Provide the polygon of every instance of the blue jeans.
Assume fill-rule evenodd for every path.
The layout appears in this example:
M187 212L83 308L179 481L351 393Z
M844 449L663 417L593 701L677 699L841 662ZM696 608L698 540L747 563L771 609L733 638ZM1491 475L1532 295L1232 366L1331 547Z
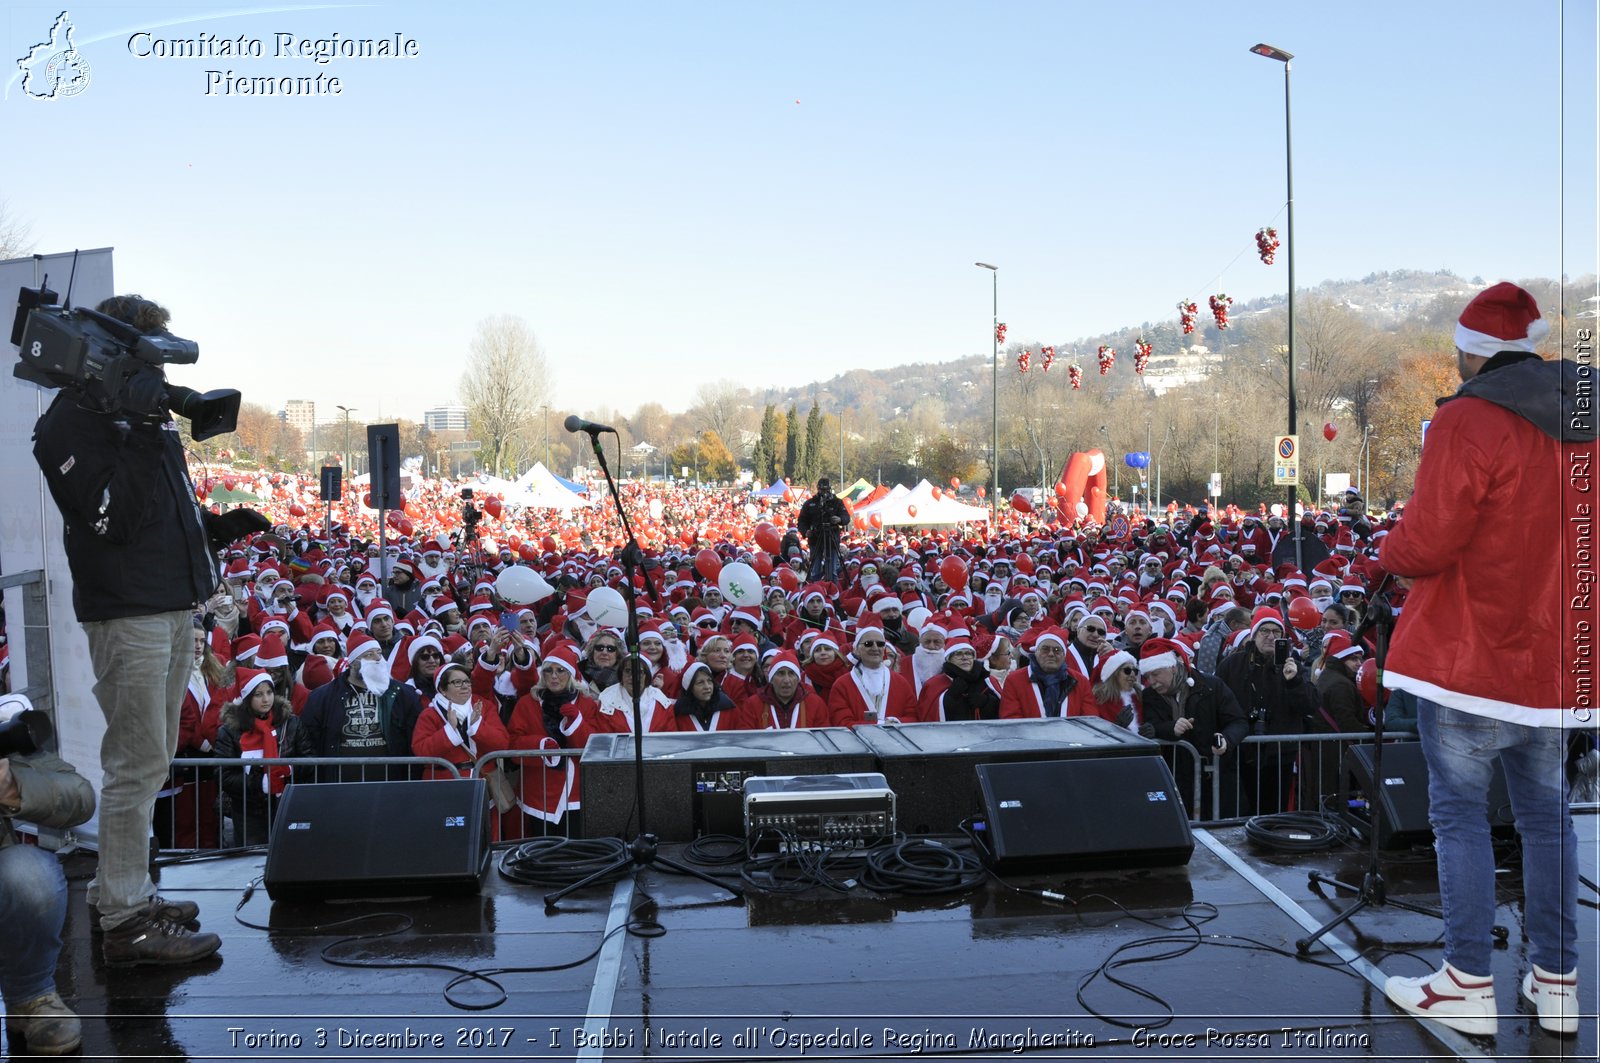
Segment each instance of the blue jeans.
M34 846L18 844L0 848L0 927L6 944L0 950L0 996L10 1005L17 1005L51 992L55 987L55 971L62 944L61 933L65 920L68 894L66 880L57 857ZM9 821L0 820L0 829L10 830Z
M98 809L99 855L96 874L87 891L89 906L99 908L104 929L116 928L135 916L157 890L149 875L149 840L156 795L165 783L177 747L181 709L194 655L192 611L185 610L85 623L96 681L94 694L107 723L101 747L103 779Z
M1468 975L1490 976L1491 931L1496 910L1493 857L1488 820L1488 792L1497 755L1503 767L1516 824L1522 839L1525 919L1532 963L1561 974L1576 969L1578 959L1575 945L1578 872L1575 831L1568 806L1564 770L1567 735L1560 727L1534 727L1491 719L1418 698L1418 727L1429 772L1430 822L1435 834L1441 900L1445 918L1445 960Z

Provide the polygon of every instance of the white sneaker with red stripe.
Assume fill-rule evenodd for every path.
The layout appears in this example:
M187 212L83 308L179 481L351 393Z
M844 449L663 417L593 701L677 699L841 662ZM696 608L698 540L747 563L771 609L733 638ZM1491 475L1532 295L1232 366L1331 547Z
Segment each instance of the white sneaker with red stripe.
M1580 1013L1577 997L1577 969L1562 975L1549 972L1535 965L1522 982L1522 995L1536 1007L1540 1026L1548 1032L1560 1034L1577 1033Z
M1441 970L1429 975L1411 978L1388 977L1384 991L1390 1001L1412 1014L1433 1020L1464 1033L1478 1035L1495 1035L1498 1025L1493 979L1467 975L1446 962Z

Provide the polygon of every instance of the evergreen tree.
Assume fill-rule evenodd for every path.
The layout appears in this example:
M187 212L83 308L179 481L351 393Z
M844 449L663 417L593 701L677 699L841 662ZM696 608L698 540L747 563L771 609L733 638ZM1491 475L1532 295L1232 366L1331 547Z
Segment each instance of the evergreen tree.
M796 475L805 476L805 460L804 439L802 435L800 421L796 407L791 405L786 418L786 444L783 471L784 476L792 481Z
M813 403L806 421L805 449L806 459L805 483L812 484L826 474L830 466L829 460L830 452L825 444L823 419L818 405Z
M779 439L780 423L773 404L768 404L765 408L761 424L759 436L753 455L754 472L757 478L769 483L776 479L779 455Z

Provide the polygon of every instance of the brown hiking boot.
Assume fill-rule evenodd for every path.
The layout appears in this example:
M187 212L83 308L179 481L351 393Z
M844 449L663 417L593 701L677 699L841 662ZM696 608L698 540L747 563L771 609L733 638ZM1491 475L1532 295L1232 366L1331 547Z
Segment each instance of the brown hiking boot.
M102 955L106 964L113 967L144 965L179 965L194 962L210 956L220 948L221 940L217 934L195 932L182 924L146 914L141 915L103 934Z
M152 895L149 899L146 911L140 914L163 919L181 924L191 931L200 929L198 905L194 902L185 900L169 900L158 895ZM97 909L91 909L91 927L94 932L103 932L101 913Z
M47 994L9 1009L6 1018L7 1031L12 1040L13 1055L17 1054L17 1041L24 1042L28 1053L34 1055L57 1056L75 1052L82 1046L81 1021L54 990Z

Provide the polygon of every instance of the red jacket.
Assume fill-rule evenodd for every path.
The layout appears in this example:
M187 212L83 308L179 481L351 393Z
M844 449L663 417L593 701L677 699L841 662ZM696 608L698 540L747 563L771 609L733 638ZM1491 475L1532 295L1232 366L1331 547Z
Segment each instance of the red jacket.
M787 729L829 726L832 719L826 700L802 686L797 689L795 700L787 709L778 709L768 696L767 687L746 698L740 706L749 729Z
M440 710L432 704L425 705L417 721L412 738L412 755L420 757L435 757L447 760L465 772L479 758L489 753L505 751L510 746L507 732L495 705L486 699L473 698L483 712L476 734L470 736L472 750L466 746L469 736L459 731L453 738ZM445 769L430 766L423 771L426 778L453 778ZM494 770L498 763L490 760L485 770Z
M1009 674L1003 687L999 715L1001 719L1044 718L1045 714L1042 697L1030 678L1031 668L1019 667ZM1094 703L1088 682L1069 667L1076 682L1073 688L1062 701L1062 716L1094 715Z
M1592 428L1595 414L1561 408L1557 373L1576 378L1575 364L1525 361L1478 374L1457 397L1441 405L1430 426L1413 494L1402 518L1382 541L1380 561L1386 571L1413 579L1391 643L1383 684L1466 712L1537 726L1585 725L1563 709L1594 705L1592 654L1597 622L1595 585L1577 580L1579 544L1593 556L1596 506L1595 442L1563 443L1549 434L1581 416ZM1540 418L1539 425L1497 403L1509 396L1522 398L1527 415ZM1579 658L1574 649L1588 645L1592 656Z
M857 671L853 668L833 683L828 702L832 726L852 726L865 723L868 706L866 697L856 679ZM889 684L882 709L878 713L877 723L891 722L910 723L921 722L918 700L911 683L898 673L886 668L889 673Z

